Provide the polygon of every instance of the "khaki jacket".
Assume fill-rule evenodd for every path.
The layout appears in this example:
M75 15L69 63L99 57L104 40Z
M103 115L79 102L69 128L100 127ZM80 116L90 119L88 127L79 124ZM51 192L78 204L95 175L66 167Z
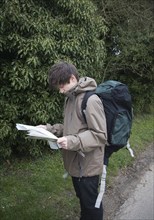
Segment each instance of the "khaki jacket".
M66 99L64 109L64 121L63 125L59 124L56 124L52 126L48 124L47 129L57 135L66 136L68 141L68 150L62 149L63 160L65 168L70 175L74 177L78 177L85 176L83 177L98 175L102 173L104 153L104 148L107 141L106 121L105 116L104 109L101 101L97 95L90 96L87 102L87 106L85 112L87 123L85 121L82 114L81 109L81 105L85 92L91 90L95 90L97 85L94 79L87 77L85 77L80 79L77 85L66 94Z

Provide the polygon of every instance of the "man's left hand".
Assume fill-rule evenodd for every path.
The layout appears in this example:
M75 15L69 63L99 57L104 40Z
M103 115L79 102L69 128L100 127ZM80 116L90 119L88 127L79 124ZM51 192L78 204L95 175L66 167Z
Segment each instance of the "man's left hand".
M67 149L68 149L67 143L68 145L67 140L67 139L64 135L64 137L58 138L57 143L62 147L60 148Z

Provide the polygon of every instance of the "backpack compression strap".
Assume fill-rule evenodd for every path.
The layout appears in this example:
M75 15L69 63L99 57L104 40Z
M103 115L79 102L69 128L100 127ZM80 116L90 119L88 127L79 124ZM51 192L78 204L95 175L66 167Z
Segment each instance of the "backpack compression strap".
M105 190L106 181L107 169L106 171L107 166L105 165L103 165L103 170L101 178L100 191L97 197L97 199L95 204L95 208L100 208L101 203L102 201Z
M96 93L94 92L96 91L86 91L84 96L83 99L81 106L81 111L84 118L85 122L88 122L86 121L85 110L87 105L87 101L90 96Z

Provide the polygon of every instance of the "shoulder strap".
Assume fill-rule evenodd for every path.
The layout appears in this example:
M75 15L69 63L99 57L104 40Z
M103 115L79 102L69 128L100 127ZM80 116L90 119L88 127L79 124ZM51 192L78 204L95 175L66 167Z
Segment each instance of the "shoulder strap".
M95 94L95 91L86 91L84 96L83 99L81 106L82 116L83 114L83 116L86 123L86 119L84 111L86 109L87 103L88 98L92 95Z

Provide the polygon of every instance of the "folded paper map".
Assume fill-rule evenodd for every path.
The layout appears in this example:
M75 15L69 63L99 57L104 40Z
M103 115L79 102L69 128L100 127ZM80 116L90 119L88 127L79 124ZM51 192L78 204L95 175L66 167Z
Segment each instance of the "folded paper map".
M27 131L27 133L28 137L36 139L42 139L47 140L50 146L50 148L54 149L58 149L59 147L59 145L57 143L57 139L58 139L55 135L48 131L43 128L42 128L35 126L28 125L22 124L16 124L16 127L18 130Z

